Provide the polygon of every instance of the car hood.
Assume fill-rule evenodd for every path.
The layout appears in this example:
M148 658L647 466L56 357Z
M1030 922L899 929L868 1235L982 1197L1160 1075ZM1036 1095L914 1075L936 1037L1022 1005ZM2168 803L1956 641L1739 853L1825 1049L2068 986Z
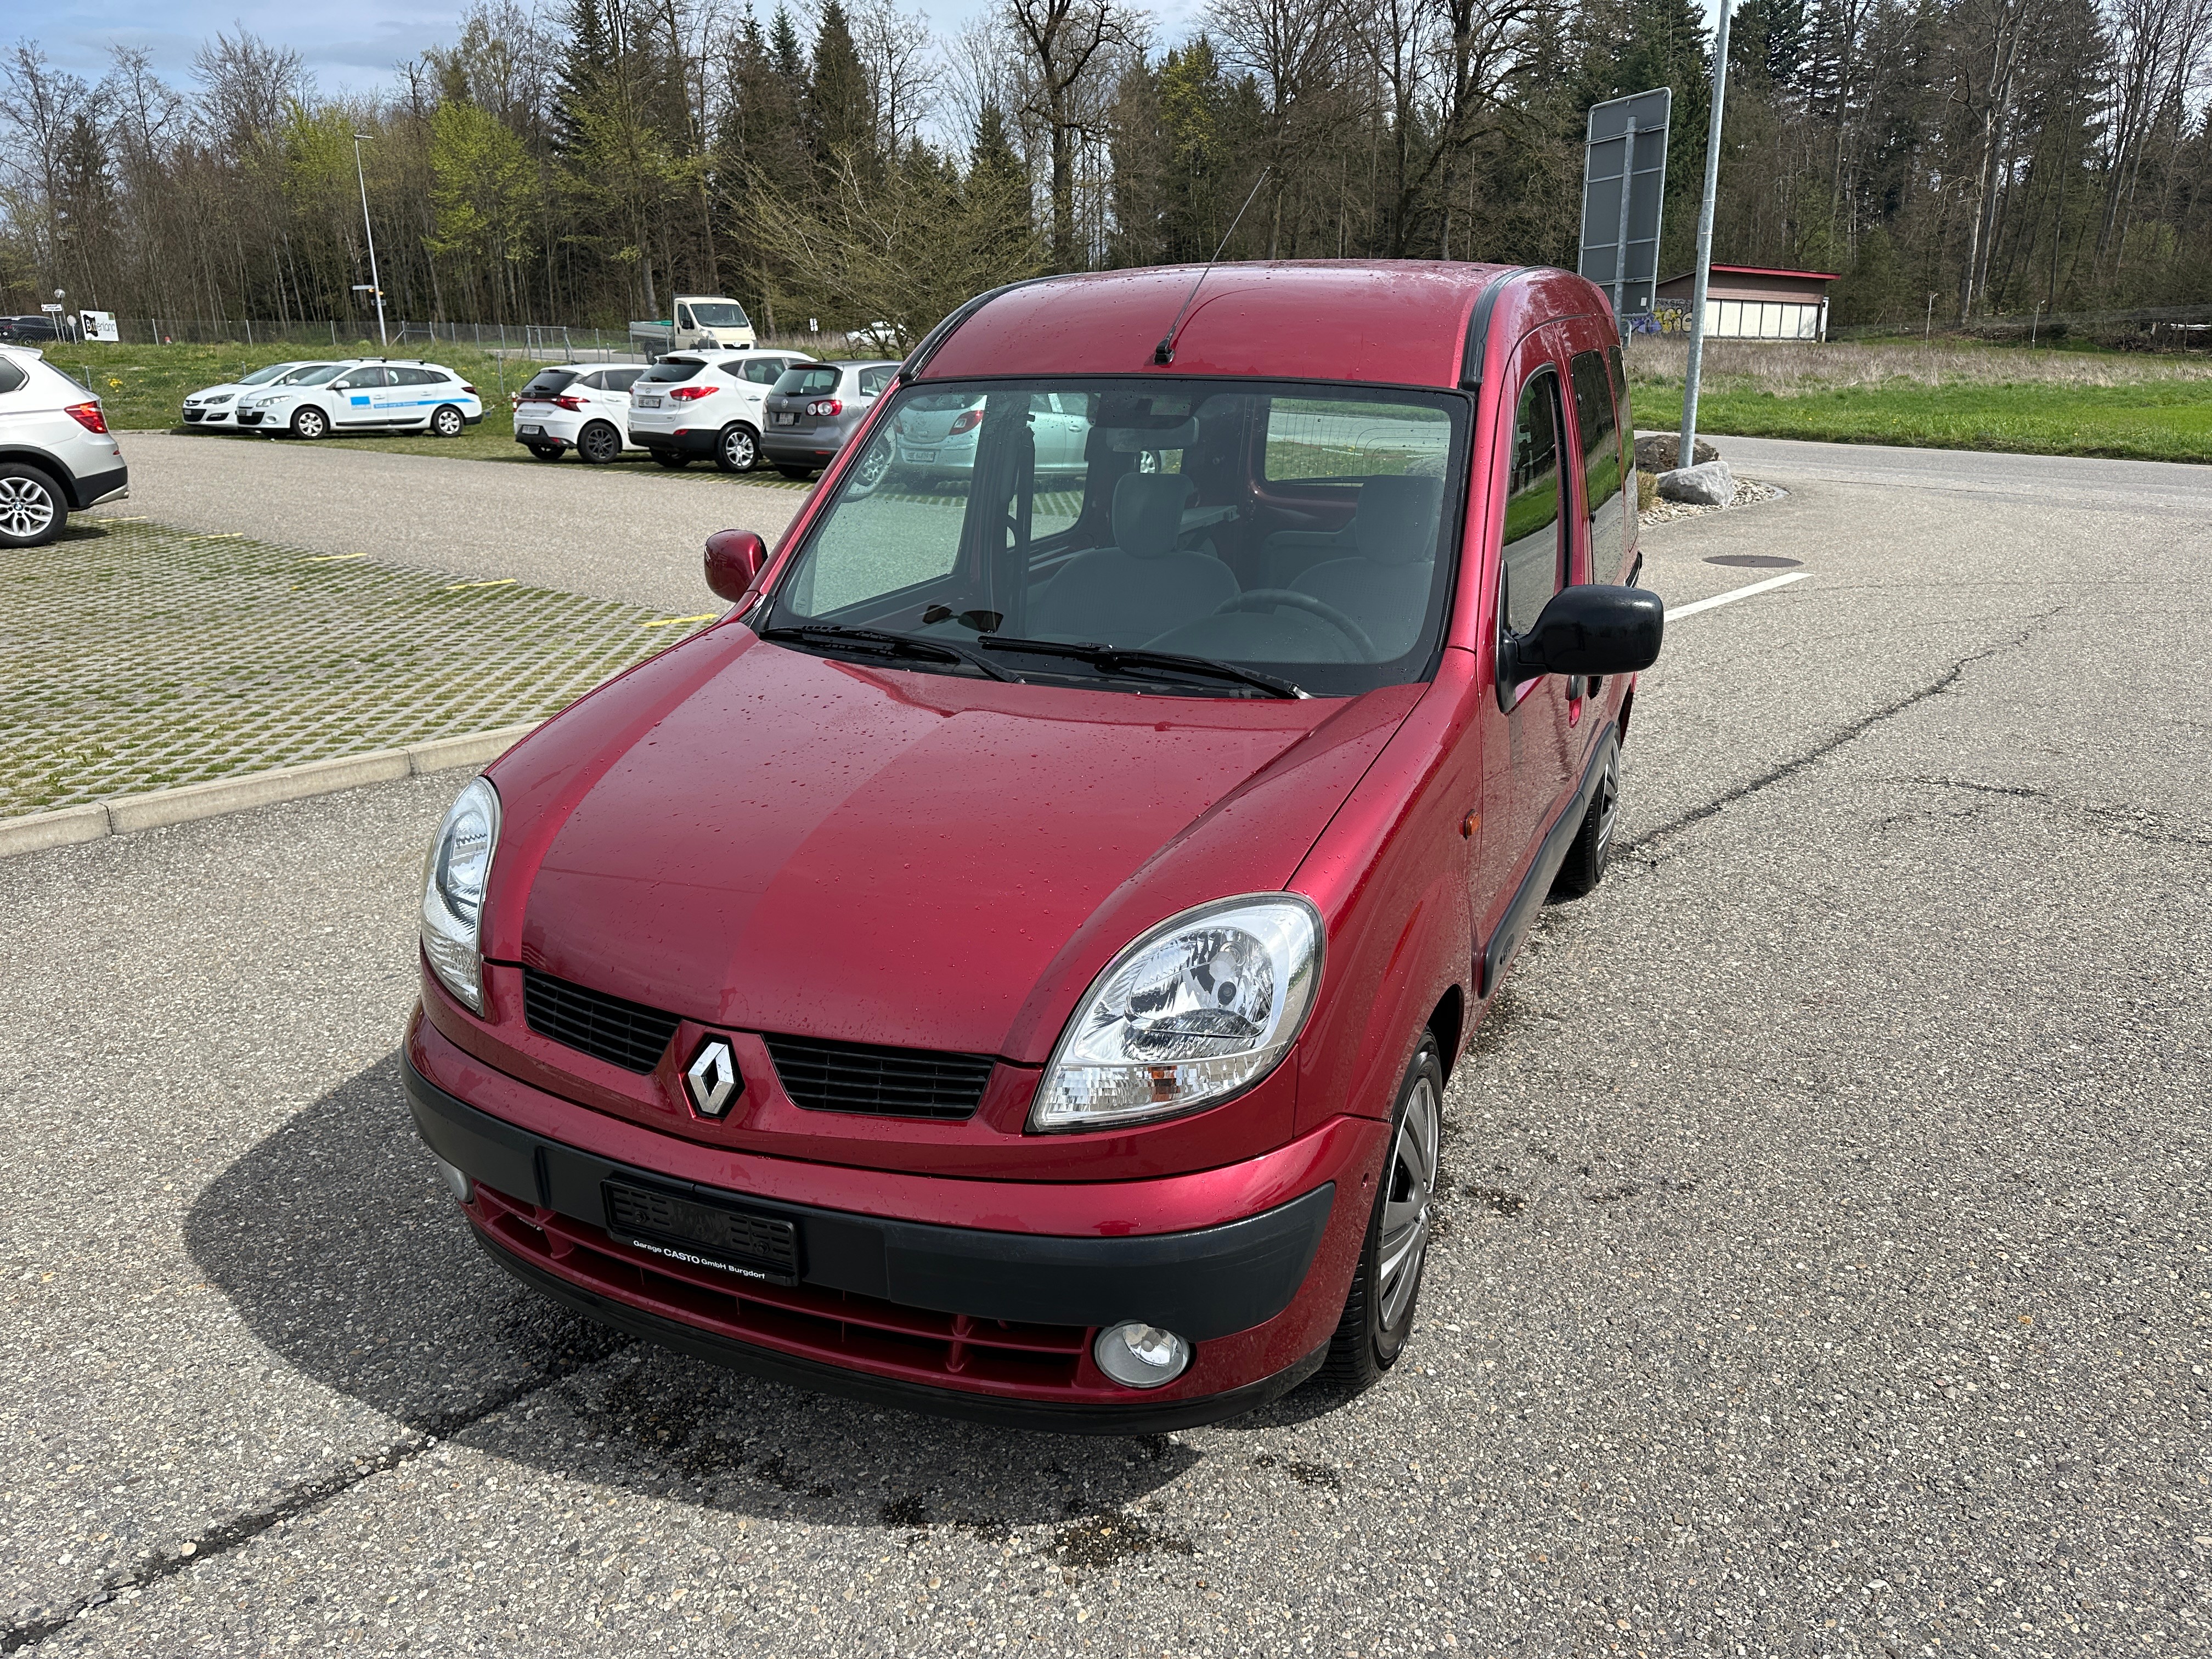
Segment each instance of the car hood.
M1235 893L1279 890L1419 696L1419 686L1393 687L1358 698L1275 701L1133 695L877 668L764 644L734 623L702 635L577 706L494 768L508 825L493 885L488 952L625 999L722 1027L1044 1060L1077 996L1137 933L1191 905Z

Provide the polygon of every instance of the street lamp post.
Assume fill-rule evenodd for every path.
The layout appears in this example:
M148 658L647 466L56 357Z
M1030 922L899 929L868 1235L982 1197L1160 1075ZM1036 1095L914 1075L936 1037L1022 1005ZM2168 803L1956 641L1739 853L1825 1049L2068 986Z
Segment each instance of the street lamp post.
M1730 11L1729 0L1720 0L1714 40L1711 75L1712 98L1704 185L1698 224L1691 330L1676 466L1683 469L1693 465L1711 248L1725 96Z
M388 351L388 336L386 326L384 306L377 262L360 149L361 143L367 136L356 133L353 136L356 152L357 179L360 187L365 228L371 267L372 285L375 294L380 344Z

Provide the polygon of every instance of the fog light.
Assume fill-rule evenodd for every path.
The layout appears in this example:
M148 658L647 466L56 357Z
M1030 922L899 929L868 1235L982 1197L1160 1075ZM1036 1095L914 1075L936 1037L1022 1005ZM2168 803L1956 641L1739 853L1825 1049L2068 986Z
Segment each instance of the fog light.
M459 1202L464 1205L470 1203L473 1197L473 1181L468 1174L433 1153L433 1158L443 1182Z
M1127 1322L1103 1329L1094 1343L1094 1354L1100 1369L1115 1382L1131 1388L1150 1389L1165 1385L1188 1369L1192 1355L1191 1346L1183 1338L1171 1332L1137 1322Z

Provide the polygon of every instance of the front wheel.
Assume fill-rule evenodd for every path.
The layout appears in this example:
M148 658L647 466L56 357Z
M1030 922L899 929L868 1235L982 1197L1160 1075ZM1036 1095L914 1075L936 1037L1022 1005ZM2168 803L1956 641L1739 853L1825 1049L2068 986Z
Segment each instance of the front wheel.
M1329 1381L1354 1393L1372 1384L1396 1361L1412 1329L1430 1236L1442 1133L1443 1071L1440 1050L1432 1034L1425 1032L1401 1085L1386 1159L1358 1264L1322 1373Z
M0 546L20 548L39 546L54 540L66 520L67 507L54 481L40 469L20 464L0 464Z
M618 460L623 447L622 436L611 425L603 422L595 422L586 426L579 434L575 445L580 459L588 465L603 465Z
M329 419L320 409L312 405L306 405L296 410L290 421L290 430L295 437L309 440L319 439L326 434L329 429Z
M1617 739L1607 738L1607 751L1601 763L1598 785L1569 853L1553 883L1554 896L1571 899L1588 894L1598 885L1607 868L1618 824L1620 799L1620 750Z
M442 405L433 410L428 427L433 435L448 439L459 436L465 428L465 420L461 411L456 406Z
M720 434L714 453L715 464L720 470L730 473L741 473L751 471L758 462L757 440L751 429L742 424L735 424L726 428Z

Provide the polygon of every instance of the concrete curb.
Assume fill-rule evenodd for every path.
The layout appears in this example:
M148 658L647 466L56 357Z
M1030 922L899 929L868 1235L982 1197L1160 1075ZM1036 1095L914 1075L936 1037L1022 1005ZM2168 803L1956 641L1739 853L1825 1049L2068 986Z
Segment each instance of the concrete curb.
M533 722L494 731L435 739L393 750L344 757L0 821L0 858L240 811L267 804L301 799L453 769L483 766L537 728Z

